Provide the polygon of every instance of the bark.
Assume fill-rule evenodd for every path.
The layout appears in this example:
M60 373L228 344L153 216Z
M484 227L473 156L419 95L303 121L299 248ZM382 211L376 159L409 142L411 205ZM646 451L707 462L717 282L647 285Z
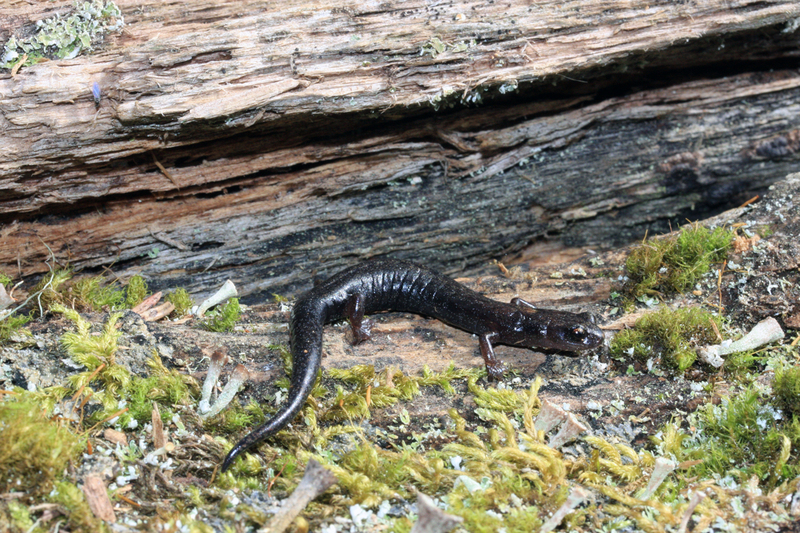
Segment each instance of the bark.
M528 259L551 249L550 238L571 246L611 246L742 199L792 170L800 142L796 21L800 6L790 1L739 2L651 6L644 2L566 2L329 4L245 2L225 4L197 1L181 4L120 2L128 26L94 53L68 61L50 61L0 75L0 237L0 270L28 275L45 270L46 243L60 259L82 268L112 265L123 276L142 271L159 288L181 285L196 293L232 277L243 294L255 297L309 285L311 272L327 273L367 256L390 254L425 262L450 272L483 264L490 258ZM17 3L0 11L0 27L19 30L46 15L40 6ZM89 88L96 81L105 94L97 110Z

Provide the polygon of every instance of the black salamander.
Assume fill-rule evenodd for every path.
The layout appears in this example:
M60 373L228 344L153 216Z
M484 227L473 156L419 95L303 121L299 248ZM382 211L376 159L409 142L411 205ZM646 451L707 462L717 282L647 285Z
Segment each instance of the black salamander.
M554 310L539 309L519 298L513 298L509 304L489 299L436 272L409 262L390 259L368 261L343 271L305 293L296 302L291 314L290 326L293 367L288 400L272 419L250 433L234 446L225 459L222 468L224 472L239 454L280 430L293 420L305 403L313 387L320 367L322 355L323 325L348 317L357 343L369 338L369 324L363 315L384 311L408 312L436 318L455 327L479 336L480 348L488 374L494 378L501 378L506 366L494 356L493 345L499 344L573 351L592 349L602 344L604 336L588 313L578 314Z

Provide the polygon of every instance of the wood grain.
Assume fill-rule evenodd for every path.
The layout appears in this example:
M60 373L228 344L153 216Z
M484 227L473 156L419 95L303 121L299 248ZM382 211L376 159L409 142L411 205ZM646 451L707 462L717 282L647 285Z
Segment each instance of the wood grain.
M81 268L113 265L122 276L143 272L160 288L182 285L194 292L206 291L230 277L244 294L256 297L309 285L312 272L328 273L365 256L391 254L430 263L452 273L504 256L531 258L525 247L557 237L569 246L614 245L691 214L694 206L720 205L787 174L795 153L766 157L753 150L757 144L798 129L798 75L790 68L754 71L760 60L773 67L797 56L797 36L789 22L800 15L800 6L790 1L650 5L644 2L428 3L188 2L120 2L128 26L91 55L24 68L15 76L0 74L0 269L28 276L46 270L47 243L60 260ZM0 28L19 28L46 15L42 8L17 2L0 10ZM706 77L687 68L733 61L745 62L742 71ZM105 94L98 112L89 89L96 80ZM655 83L652 73L664 70L670 79ZM65 9L68 3L54 3L46 9Z

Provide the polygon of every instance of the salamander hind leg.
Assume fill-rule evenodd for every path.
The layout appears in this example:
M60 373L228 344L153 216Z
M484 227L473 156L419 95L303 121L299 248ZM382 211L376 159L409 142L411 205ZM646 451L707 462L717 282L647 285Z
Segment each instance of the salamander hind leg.
M507 368L503 362L495 357L491 341L497 334L492 333L487 334L481 334L479 337L479 342L482 356L484 360L486 370L490 377L496 380L500 380L502 379Z
M354 338L354 344L358 344L370 338L370 334L372 323L370 320L364 318L364 299L361 294L357 293L350 296L347 302L346 309L346 314L351 326Z

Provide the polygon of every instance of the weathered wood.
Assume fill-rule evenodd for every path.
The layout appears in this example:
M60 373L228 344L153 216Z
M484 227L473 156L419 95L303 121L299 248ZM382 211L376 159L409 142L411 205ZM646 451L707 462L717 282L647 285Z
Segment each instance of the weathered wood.
M640 234L650 222L682 216L696 203L713 203L786 175L794 153L757 152L756 145L781 133L791 149L798 118L798 75L787 71L691 81L698 73L673 73L670 88L633 91L624 87L647 70L723 63L729 59L775 61L796 56L797 32L785 24L800 15L800 6L789 1L740 2L647 7L644 3L529 2L434 4L416 2L346 5L246 2L224 4L196 1L183 5L177 20L173 4L121 2L128 27L96 55L40 64L0 78L0 222L0 268L29 274L45 270L46 242L60 258L83 268L110 264L124 275L141 270L163 287L179 284L195 290L231 276L245 295L282 290L308 283L308 268L336 269L358 256L391 253L437 264L472 265L519 250L543 236L562 233L569 245L608 244ZM40 11L17 4L0 10L0 28L41 17ZM107 94L97 113L90 90L94 80ZM443 109L492 99L493 104L446 114ZM585 86L561 76L593 82ZM623 95L606 98L608 89ZM157 259L146 257L158 246Z
M447 137L469 148L463 152L437 139L412 143L426 123L409 125L404 138L371 137L376 147L370 156L347 158L269 178L247 178L227 184L236 190L199 200L144 198L133 204L125 199L107 203L102 209L49 224L23 222L7 227L0 248L11 262L23 251L44 253L43 244L32 240L32 233L51 245L60 257L72 253L84 265L105 265L112 256L167 284L219 283L232 276L244 294L309 282L309 273L296 270L295 265L326 263L329 269L341 268L355 257L391 252L402 256L428 259L441 267L444 261L438 254L478 258L512 252L539 236L569 228L576 245L590 244L589 236L603 235L606 242L637 237L648 221L661 217L691 216L691 205L769 183L775 173L785 172L797 163L792 157L770 160L756 154L749 139L764 139L800 117L800 76L788 72L761 77L755 86L750 76L711 82L697 82L573 109L553 117L539 117L505 129L459 133L459 121L474 120L477 112L464 113L441 122ZM135 262L156 245L162 250L156 259ZM184 251L163 243L166 239L188 245ZM309 180L309 176L335 175L338 179ZM734 105L748 97L747 110ZM192 275L210 266L211 270L195 279ZM349 151L354 143L343 142L342 151ZM526 105L509 113L524 115ZM176 271L176 265L184 265L190 272ZM484 171L468 171L478 164Z

